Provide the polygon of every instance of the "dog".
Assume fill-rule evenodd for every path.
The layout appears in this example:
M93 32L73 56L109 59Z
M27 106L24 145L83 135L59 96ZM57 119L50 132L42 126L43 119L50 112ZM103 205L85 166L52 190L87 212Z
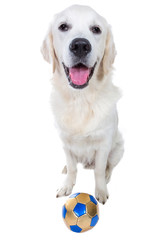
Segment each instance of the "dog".
M65 181L57 193L57 197L70 195L75 184L77 171L77 163L82 163L85 168L90 168L94 169L95 181L95 196L100 203L104 204L109 196L107 188L107 183L109 182L113 168L117 165L123 155L124 150L122 137L118 129L118 120L116 104L121 96L119 89L113 85L112 80L113 64L116 54L115 46L110 26L105 19L88 6L74 5L55 15L49 27L48 31L42 45L41 51L45 60L52 65L53 77L52 81L53 85L53 93L51 97L52 106L56 123L60 131L60 136L64 145L64 149L66 156L66 165L63 172L67 174Z

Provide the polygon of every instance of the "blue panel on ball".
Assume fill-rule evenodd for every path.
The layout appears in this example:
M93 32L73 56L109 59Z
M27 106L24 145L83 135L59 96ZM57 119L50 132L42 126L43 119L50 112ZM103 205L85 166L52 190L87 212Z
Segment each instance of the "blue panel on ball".
M99 219L98 215L96 215L96 216L92 218L90 226L94 227L97 223Z
M81 203L77 203L77 204L74 209L75 210L73 210L75 214L79 217L85 214L86 212L86 206L85 205Z
M73 226L70 226L70 228L73 232L77 232L78 233L82 231L82 230L79 226L75 225L71 225Z
M76 193L72 194L69 198L74 198L80 194L81 193Z
M62 217L65 219L66 214L67 210L66 211L65 204L62 209Z
M95 198L91 195L89 196L91 201L95 204L97 205L97 202Z

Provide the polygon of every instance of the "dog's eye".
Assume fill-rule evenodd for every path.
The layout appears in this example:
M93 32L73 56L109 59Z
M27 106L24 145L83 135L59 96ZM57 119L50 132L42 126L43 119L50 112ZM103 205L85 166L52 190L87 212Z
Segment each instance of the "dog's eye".
M95 26L93 26L89 29L95 34L100 34L102 32L100 28L101 27Z
M70 26L68 24L64 23L60 25L58 29L63 32L65 32L69 30L70 28Z

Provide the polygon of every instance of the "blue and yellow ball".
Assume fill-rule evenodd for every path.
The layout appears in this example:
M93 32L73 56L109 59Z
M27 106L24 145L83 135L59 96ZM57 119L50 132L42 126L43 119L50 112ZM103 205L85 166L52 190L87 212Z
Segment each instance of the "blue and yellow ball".
M62 214L64 221L69 229L74 232L80 233L88 230L93 228L97 223L99 219L99 211L98 204L96 200L93 196L86 193L76 193L72 195L71 195L64 205L62 209Z

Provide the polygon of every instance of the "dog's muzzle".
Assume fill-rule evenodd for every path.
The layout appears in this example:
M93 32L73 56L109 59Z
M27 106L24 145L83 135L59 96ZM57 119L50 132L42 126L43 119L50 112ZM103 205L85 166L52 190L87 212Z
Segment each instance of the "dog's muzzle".
M76 38L74 39L73 39L69 46L69 51L70 51L72 55L72 59L73 63L74 63L72 67L68 67L63 63L62 63L67 77L70 85L74 88L79 89L81 89L87 86L89 81L93 75L96 64L96 62L93 67L88 67L86 63L87 61L88 56L92 49L92 47L90 43L87 39L83 38Z

